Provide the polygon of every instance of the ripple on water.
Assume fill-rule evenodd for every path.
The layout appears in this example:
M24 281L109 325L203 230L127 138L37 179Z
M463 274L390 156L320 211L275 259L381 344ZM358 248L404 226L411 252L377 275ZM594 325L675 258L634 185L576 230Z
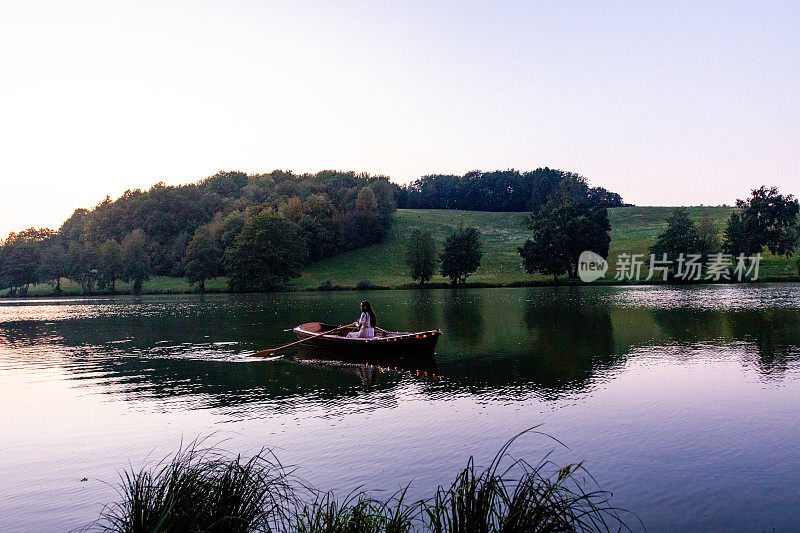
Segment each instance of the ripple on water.
M384 323L443 327L433 380L411 371L365 370L364 365L252 360L248 355L258 348L292 340L285 328L313 316L336 322L349 320L353 294L292 294L280 295L0 301L0 395L4 401L2 440L0 530L9 518L34 530L66 530L96 516L99 506L114 498L113 490L76 495L76 487L105 487L126 464L136 464L157 448L166 455L181 440L216 433L236 439L229 449L237 451L277 445L283 458L327 486L385 488L413 480L421 497L452 476L472 452L486 461L515 432L538 424L576 451L569 459L586 460L590 471L620 498L614 503L636 510L653 530L669 530L677 516L689 516L711 528L760 529L797 523L792 502L800 501L800 443L797 404L800 394L800 287L778 284L745 286L529 288L474 291L383 291L369 294ZM536 460L542 448L523 445L521 457Z
M611 304L620 306L665 309L743 310L771 308L786 308L795 309L800 308L800 302L796 284L753 284L741 285L726 284L722 285L653 286L617 287L615 291L608 296Z

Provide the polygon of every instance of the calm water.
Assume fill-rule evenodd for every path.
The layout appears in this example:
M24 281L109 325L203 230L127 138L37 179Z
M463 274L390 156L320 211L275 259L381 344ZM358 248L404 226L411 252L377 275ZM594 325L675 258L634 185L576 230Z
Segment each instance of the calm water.
M564 450L542 436L526 436L513 445L512 454L535 462L551 449L557 462L582 460L603 488L614 491L614 504L637 512L650 531L699 530L800 530L800 285L640 288L600 287L200 296L12 301L0 301L0 531L68 530L94 520L103 504L113 500L118 471L172 453L181 442L205 436L231 451L253 452L265 445L320 488L346 491L358 487L392 490L412 481L412 497L429 496L436 484L449 482L471 454L484 466L508 438L535 424L570 447ZM246 357L254 351L294 340L284 329L314 319L340 324L357 319L359 298L372 300L381 326L399 330L444 329L435 359L399 370L367 370L361 365L302 364L295 360L261 361Z

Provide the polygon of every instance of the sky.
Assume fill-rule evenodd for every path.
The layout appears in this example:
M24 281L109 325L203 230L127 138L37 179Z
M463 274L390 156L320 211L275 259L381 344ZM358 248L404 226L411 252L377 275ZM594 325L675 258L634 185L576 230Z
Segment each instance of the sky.
M784 192L800 193L800 2L541 2L223 1L20 1L0 0L0 237L31 226L57 228L77 207L91 208L109 194L114 199L128 189L193 182L222 170L266 172L279 168L300 172L339 169L387 175L404 184L426 174L514 168L528 170L544 166L577 172L637 205L728 205L760 184L776 185Z

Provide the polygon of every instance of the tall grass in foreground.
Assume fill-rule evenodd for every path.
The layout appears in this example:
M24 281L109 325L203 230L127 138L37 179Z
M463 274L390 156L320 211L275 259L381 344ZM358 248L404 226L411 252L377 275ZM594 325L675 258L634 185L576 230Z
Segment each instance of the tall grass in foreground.
M121 501L105 507L99 519L85 529L114 532L213 532L400 533L422 531L437 533L491 533L631 530L621 518L622 511L610 506L611 493L594 488L597 484L579 463L557 468L547 457L535 465L508 457L508 449L518 435L504 445L486 469L477 468L472 457L450 486L440 486L433 497L412 503L405 502L407 487L384 500L375 498L365 491L353 491L340 501L333 492L320 492L296 477L269 452L264 451L247 460L212 450L200 450L194 444L153 468L124 472L118 489Z
M114 532L221 532L284 531L289 524L286 510L292 506L293 494L288 473L272 454L264 451L247 460L240 456L230 457L214 450L199 449L196 443L177 452L169 462L164 462L151 469L123 472L118 491L122 501L105 507L99 520L87 529Z
M403 502L407 488L384 501L372 498L363 492L352 492L341 502L337 501L333 492L317 493L312 501L298 505L295 511L295 521L293 530L299 533L401 533L413 531L414 519L419 513L419 504L407 505Z
M472 456L449 488L439 487L434 497L421 503L424 524L428 530L437 533L464 532L552 532L630 530L621 518L618 510L610 505L611 492L586 489L597 484L580 463L558 467L546 457L535 466L523 460L512 460L510 464L501 470L501 465L515 437L504 445L486 470L476 470Z

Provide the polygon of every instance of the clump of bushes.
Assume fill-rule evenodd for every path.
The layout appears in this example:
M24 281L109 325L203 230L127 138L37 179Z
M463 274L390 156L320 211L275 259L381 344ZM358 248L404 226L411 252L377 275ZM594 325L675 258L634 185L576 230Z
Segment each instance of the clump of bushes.
M357 282L356 287L357 290L371 290L380 289L381 287L377 285L369 279L362 279Z
M515 437L500 450L486 470L477 468L472 457L450 486L440 486L432 498L405 503L407 487L384 500L374 498L364 491L353 491L340 501L333 492L320 492L298 478L270 452L265 450L248 459L192 445L152 468L124 472L118 489L120 501L106 506L99 519L85 529L112 532L207 532L400 533L422 531L438 533L465 532L549 532L630 530L621 517L622 511L610 505L611 493L594 488L596 484L580 463L557 467L546 457L536 465L508 458L508 450Z

